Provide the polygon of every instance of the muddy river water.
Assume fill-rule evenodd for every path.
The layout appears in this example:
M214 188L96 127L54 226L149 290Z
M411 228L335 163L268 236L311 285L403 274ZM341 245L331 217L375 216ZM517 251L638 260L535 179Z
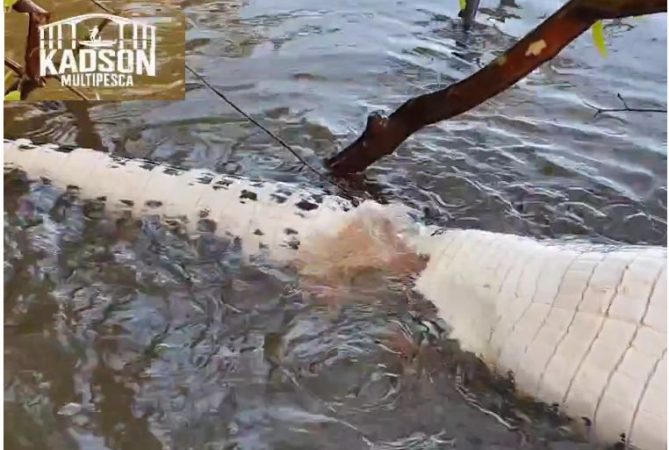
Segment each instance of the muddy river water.
M320 301L302 290L293 272L242 263L234 247L211 236L183 236L151 220L114 222L85 203L43 184L30 184L14 173L5 175L4 239L5 445L10 449L438 449L593 448L570 433L571 426L547 408L511 398L504 380L492 380L449 341L421 346L422 328L411 317L433 315L432 309L405 286L388 280L367 283L335 303ZM422 211L428 223L555 238L585 237L598 241L666 245L667 135L665 114L623 113L595 115L595 107L620 108L617 93L634 107L666 108L666 14L607 24L608 58L600 58L588 33L516 86L470 112L417 133L396 154L371 167L351 188L383 200L401 201ZM122 12L180 7L186 16L187 63L316 164L357 137L369 111L392 111L411 96L435 90L476 71L559 6L560 1L484 0L474 28L465 34L457 18L458 1L318 0L186 0L179 2L113 2ZM319 185L323 182L189 76L186 101L105 103L51 102L5 105L5 136L86 146L116 154L273 180ZM509 431L500 421L471 405L456 389L464 377L480 405L510 419L521 430ZM64 16L78 14L87 1L77 0L62 8Z

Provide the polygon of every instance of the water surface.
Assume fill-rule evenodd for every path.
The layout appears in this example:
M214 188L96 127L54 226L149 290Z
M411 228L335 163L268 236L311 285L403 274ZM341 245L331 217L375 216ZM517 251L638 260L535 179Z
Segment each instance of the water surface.
M206 235L186 236L154 220L110 220L97 205L12 174L5 177L5 444L11 449L127 449L450 448L592 448L572 442L559 417L510 400L503 379L491 384L478 365L458 354L449 343L418 345L423 332L411 316L434 317L432 309L403 285L371 283L332 303L309 295L292 272L241 262L234 244ZM373 166L351 188L418 207L427 222L536 236L666 245L666 115L637 113L594 115L593 107L619 107L618 92L634 107L666 108L666 15L610 23L606 30L610 57L600 58L587 34L515 87L466 114L417 133L394 154ZM443 87L474 72L560 5L555 1L485 2L472 32L463 32L457 19L457 2L266 0L210 2L195 0L180 2L187 19L187 63L316 164L356 138L371 110L392 111L409 97ZM322 181L189 76L185 102L63 103L17 104L5 107L5 136L87 146L121 155L268 179L323 185ZM512 432L464 401L454 386L464 379L486 407L513 418L523 432ZM156 7L156 2L116 2L122 11Z

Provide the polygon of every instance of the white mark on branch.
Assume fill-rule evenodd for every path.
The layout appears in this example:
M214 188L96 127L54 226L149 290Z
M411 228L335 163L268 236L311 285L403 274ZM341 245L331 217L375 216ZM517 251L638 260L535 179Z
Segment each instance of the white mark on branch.
M622 108L598 108L593 105L586 103L586 105L595 110L594 118L597 118L601 114L619 112L636 112L659 113L667 114L667 109L657 108L633 108L628 105L626 101L620 93L618 92L617 97L621 102L623 106Z
M547 46L545 40L541 39L537 41L536 41L529 45L527 50L525 54L525 56L531 56L529 55L538 56Z

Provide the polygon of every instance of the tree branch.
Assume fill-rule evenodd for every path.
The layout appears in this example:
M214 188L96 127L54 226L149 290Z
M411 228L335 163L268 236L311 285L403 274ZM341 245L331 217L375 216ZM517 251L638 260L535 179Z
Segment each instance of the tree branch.
M45 77L40 77L39 36L39 26L50 22L51 13L30 0L20 0L11 7L16 11L20 13L27 13L29 16L29 24L25 55L25 70L18 63L5 56L5 66L9 68L18 75L19 80L13 83L11 87L4 92L6 93L19 88L21 93L21 99L25 100L34 89L45 86L47 79L52 78L61 81L60 75L52 75ZM65 86L72 92L84 100L88 101L89 99L83 92L76 88L71 86ZM110 20L104 19L99 26L100 31ZM78 47L75 51L79 51Z
M667 109L655 108L633 108L629 107L626 101L619 92L616 97L623 103L623 108L601 108L585 103L590 107L595 110L594 118L598 117L601 114L609 113L614 112L636 112L659 113L667 113Z
M480 0L466 0L466 5L464 9L460 11L458 15L463 21L464 29L467 30L473 25L475 17L479 7Z
M25 73L20 64L5 55L5 60L4 64L18 76L18 80L11 84L5 91L5 95L10 92L15 90L20 89L22 94L22 99L27 98L28 94L38 87L39 87L33 80L25 77ZM82 99L88 101L88 97L78 89L72 86L64 86ZM59 81L61 80L59 75L52 75L45 77L46 79L53 78ZM22 86L27 83L27 88Z
M505 53L471 76L444 89L410 99L387 118L373 112L368 118L366 128L358 139L338 154L325 162L336 176L360 172L379 159L391 153L413 133L428 125L454 117L473 108L508 88L545 62L556 56L561 50L585 31L597 20L618 18L662 12L666 12L666 0L571 0L518 42Z
M29 17L28 33L25 52L25 75L36 83L37 85L42 86L45 81L40 77L39 32L39 26L43 25L50 22L50 13L30 0L20 0L11 7L16 11L22 13L27 13Z

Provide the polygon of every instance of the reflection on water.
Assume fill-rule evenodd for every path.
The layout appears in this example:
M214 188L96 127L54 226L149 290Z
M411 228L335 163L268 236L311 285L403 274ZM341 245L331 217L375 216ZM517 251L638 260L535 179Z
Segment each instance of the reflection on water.
M432 309L403 286L370 284L334 303L322 301L303 291L294 273L268 266L241 264L234 244L205 235L187 237L152 220L112 222L94 203L83 203L44 184L29 185L13 174L5 179L5 404L8 449L307 448L516 448L525 440L530 448L591 448L585 444L565 443L567 430L556 426L557 417L515 403L506 395L503 380L489 385L478 367L445 344L420 346L421 330L411 316L434 317ZM588 104L615 108L619 92L632 105L663 108L666 102L666 15L615 23L607 28L610 57L600 58L587 35L514 88L457 119L430 127L412 138L393 156L375 165L355 187L383 199L397 199L423 210L427 222L551 237L588 236L593 239L666 245L666 116L645 114L594 115ZM455 2L425 0L418 2L266 0L210 2L181 1L187 20L188 63L299 150L313 165L357 136L369 111L394 109L408 97L439 88L478 69L560 4L554 0L485 3L470 34L460 30ZM321 184L292 158L190 78L186 102L63 103L17 104L5 107L5 136L83 145L115 153L271 179ZM453 386L464 375L485 406L515 418L523 433L512 432L466 403ZM156 3L131 2L123 8L154 8Z

